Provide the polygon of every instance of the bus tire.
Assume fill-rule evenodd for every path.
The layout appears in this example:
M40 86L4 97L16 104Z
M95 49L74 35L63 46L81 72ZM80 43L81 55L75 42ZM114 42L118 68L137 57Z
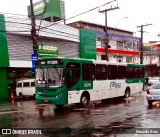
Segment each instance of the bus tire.
M125 91L125 98L126 98L130 97L130 88L128 86Z
M35 98L35 94L34 93L32 97L33 97L34 100Z
M86 91L82 93L81 97L80 104L82 107L86 107L89 103L90 99L89 93Z

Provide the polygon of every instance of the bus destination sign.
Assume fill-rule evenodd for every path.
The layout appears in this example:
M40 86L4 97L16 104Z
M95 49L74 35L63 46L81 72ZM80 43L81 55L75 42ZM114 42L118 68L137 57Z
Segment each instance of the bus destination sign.
M36 61L36 65L62 65L63 64L63 60L59 59L55 59L51 60L40 60Z

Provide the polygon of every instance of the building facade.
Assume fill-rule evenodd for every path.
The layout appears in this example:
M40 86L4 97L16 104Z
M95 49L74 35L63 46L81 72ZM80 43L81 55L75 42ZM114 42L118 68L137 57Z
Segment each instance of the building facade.
M143 63L146 64L147 74L149 76L159 76L160 72L160 43L158 42L150 42L148 43L144 43L143 50Z
M140 46L141 42L140 40L141 38L133 36L133 32L125 30L118 29L116 28L108 27L107 31L109 36L109 45L112 47L108 49L108 53L109 61L113 62L117 62L136 63L140 64ZM151 76L159 76L160 74L160 43L153 41L155 42L144 43L143 46L143 64L146 64L146 75ZM105 31L105 26L83 21L79 21L68 24L68 25L78 29L85 29L94 31L96 34L96 59L100 60L104 60L106 59L105 54L105 50L104 46L105 46L104 42L104 38L106 34Z
M136 63L140 63L140 57L139 59L140 53L140 38L138 37L133 36L133 32L125 30L118 29L116 28L108 27L107 31L109 36L109 44L111 47L108 51L109 61L115 62L119 62ZM97 59L99 60L103 60L105 59L104 38L106 34L105 31L105 26L83 21L78 21L68 24L68 25L78 29L84 29L91 30L95 32L96 32L96 43Z

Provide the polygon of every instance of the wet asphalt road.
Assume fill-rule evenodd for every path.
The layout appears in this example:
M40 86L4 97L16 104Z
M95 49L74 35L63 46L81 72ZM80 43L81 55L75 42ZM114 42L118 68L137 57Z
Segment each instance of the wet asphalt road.
M59 110L55 109L55 106L50 105L42 106L36 105L34 100L17 102L12 103L10 102L6 102L0 103L0 128L25 128L23 129L32 128L40 128L42 129L47 128L51 128L56 131L50 135L45 132L41 135L35 135L38 136L43 136L47 137L50 136L61 137L65 136L70 137L68 136L77 137L108 137L106 136L115 137L129 137L127 136L145 137L160 136L160 129L157 129L158 134L137 134L135 128L144 128L145 131L151 128L160 128L160 102L155 102L152 108L148 106L146 98L145 99L146 93L144 92L132 95L129 99L119 98L107 100L105 103L96 102L92 102L88 107L84 109L79 107L75 105L69 105L64 107L64 109ZM13 135L19 137L25 135ZM10 136L8 135L0 135L1 136ZM38 112L42 112L44 108L43 114Z

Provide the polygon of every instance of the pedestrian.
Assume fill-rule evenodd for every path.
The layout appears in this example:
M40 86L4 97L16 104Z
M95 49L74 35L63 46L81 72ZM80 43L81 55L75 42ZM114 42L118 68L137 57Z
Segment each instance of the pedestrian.
M146 84L148 87L149 78L147 75L146 80Z

